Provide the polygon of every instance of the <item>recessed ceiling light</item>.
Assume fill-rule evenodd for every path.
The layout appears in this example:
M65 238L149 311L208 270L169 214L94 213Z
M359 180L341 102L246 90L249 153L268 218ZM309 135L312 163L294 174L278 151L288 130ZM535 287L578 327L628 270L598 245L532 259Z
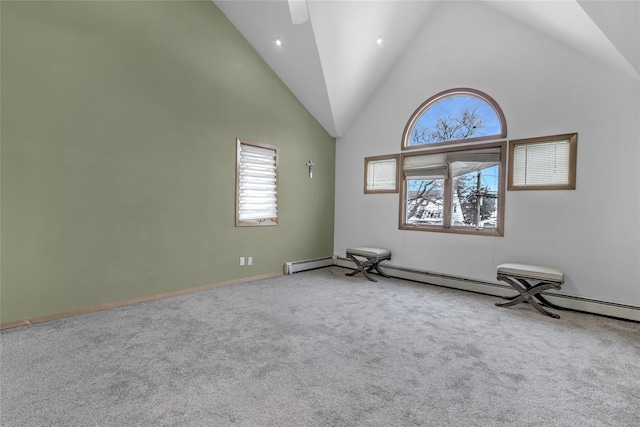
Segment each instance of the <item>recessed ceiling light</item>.
M282 40L280 38L276 38L275 40L275 44L278 46L281 46L282 44Z
M382 45L383 41L382 37L378 36L376 39L376 44L378 45Z

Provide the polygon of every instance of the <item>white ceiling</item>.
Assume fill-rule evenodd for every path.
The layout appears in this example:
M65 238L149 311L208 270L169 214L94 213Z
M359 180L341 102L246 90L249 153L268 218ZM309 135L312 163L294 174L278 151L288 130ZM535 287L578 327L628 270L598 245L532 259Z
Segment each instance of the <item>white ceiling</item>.
M213 0L214 2L307 109L332 136L337 137L343 135L421 27L428 24L435 9L448 0L384 0L380 1L352 0L333 1L323 0ZM553 38L570 48L640 81L640 2L624 0L562 0L548 1L526 0L477 0ZM283 42L280 47L274 43L278 37ZM379 46L375 41L379 36L384 40Z

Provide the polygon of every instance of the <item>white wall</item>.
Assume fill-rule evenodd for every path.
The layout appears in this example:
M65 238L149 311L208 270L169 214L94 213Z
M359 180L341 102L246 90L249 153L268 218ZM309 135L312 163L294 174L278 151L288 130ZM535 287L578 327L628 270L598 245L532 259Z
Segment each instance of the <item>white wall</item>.
M562 292L567 294L640 306L640 176L638 172L640 131L640 83L616 72L503 15L480 2L442 2L345 136L337 141L336 182L335 254L343 256L347 246L368 245L390 248L393 252L393 265L495 282L495 267L502 262L526 262L557 266L565 271L566 279ZM571 191L511 191L506 193L505 237L493 237L398 230L399 194L363 195L364 156L400 153L402 130L414 110L425 100L440 91L457 87L475 88L493 97L505 112L509 139L515 139L578 132L577 190Z

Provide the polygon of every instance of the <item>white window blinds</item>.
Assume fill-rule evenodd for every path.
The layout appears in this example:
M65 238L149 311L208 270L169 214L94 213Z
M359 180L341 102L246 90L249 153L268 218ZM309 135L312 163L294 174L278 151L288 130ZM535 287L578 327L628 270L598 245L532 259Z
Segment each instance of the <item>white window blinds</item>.
M389 192L397 190L397 157L374 160L370 160L366 161L367 173L366 190L372 192L381 191L379 192L389 191Z
M410 179L443 179L452 178L500 164L501 162L499 146L490 148L450 152L446 153L426 154L422 155L408 156L404 158L403 168L403 172L406 177Z
M237 187L237 212L236 225L277 225L277 180L278 148L263 144L257 145L238 140Z
M403 172L406 177L410 179L443 179L448 177L448 172L447 153L439 153L437 154L433 154L410 156L404 157L403 168Z
M514 158L513 169L513 184L516 186L526 187L531 186L554 186L558 185L563 186L569 184L570 145L568 140L562 141L553 141L540 143L524 144L515 145L513 154Z
M451 177L458 177L469 173L478 171L501 164L500 147L492 147L490 148L466 151L453 152L448 154L448 159Z

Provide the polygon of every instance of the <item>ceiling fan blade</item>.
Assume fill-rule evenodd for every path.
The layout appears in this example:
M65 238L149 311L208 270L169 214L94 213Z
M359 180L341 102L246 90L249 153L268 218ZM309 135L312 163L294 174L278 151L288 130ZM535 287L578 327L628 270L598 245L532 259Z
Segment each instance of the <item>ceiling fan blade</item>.
M309 18L306 1L304 0L288 0L289 8L291 16L292 23L296 25L304 24Z

